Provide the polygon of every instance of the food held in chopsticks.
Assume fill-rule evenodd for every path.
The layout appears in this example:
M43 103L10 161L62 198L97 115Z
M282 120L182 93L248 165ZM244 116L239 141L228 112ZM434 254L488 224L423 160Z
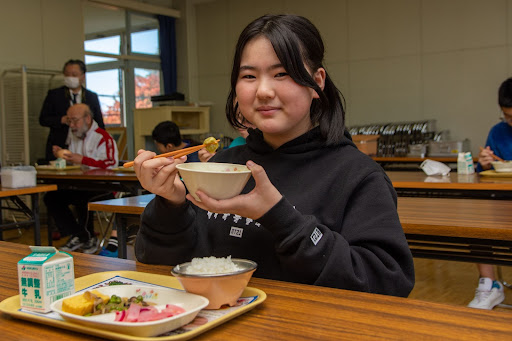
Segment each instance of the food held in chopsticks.
M157 155L152 158L168 157L179 158L186 155L196 152L203 148L207 148L209 144L210 145L214 144L218 146L218 142L221 140L215 140L215 138L212 138L208 144L204 144L190 147L158 155ZM133 160L124 164L123 165L124 168L132 167L134 164ZM209 137L207 140L210 139ZM217 149L216 147L215 150Z
M209 137L204 140L203 145L205 145L205 149L210 153L215 153L219 146L218 141L220 140L217 140L213 137Z

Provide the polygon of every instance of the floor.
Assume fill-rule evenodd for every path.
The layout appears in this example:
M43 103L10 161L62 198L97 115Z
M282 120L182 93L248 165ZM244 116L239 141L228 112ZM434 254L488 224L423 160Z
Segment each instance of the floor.
M423 259L415 258L416 284L409 298L441 303L466 306L473 297L478 278L478 273L475 265L471 263ZM33 232L31 227L27 229L13 230L4 232L4 237L7 241L25 244L29 245L33 245ZM507 281L512 282L512 268L508 267L502 267L503 278ZM512 305L512 289L505 288L505 292L506 298L504 303ZM128 245L128 258L134 260L133 246ZM42 241L47 240L47 230L45 225L42 229ZM511 308L497 306L494 310L512 312ZM65 243L67 239L62 239L53 243L57 247Z

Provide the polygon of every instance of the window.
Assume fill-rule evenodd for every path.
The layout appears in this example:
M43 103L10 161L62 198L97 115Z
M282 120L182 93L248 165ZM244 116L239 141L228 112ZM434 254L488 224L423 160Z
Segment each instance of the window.
M106 125L120 126L122 122L121 118L122 116L120 91L120 87L122 76L122 70L118 69L113 69L109 70L87 72L87 87L94 90L98 95L100 103L104 121Z
M158 21L155 16L131 12L119 9L111 9L87 3L84 12L84 21L86 37L84 44L85 54L85 60L88 70L86 74L87 88L98 94L105 124L109 126L128 126L133 108L144 108L152 106L151 96L160 95L161 83L161 75Z
M152 107L151 96L155 96L160 94L160 74L159 70L144 69L138 68L134 68L135 78L135 108L148 108Z
M131 34L131 46L132 52L137 53L155 55L159 55L158 29L151 29L146 31L136 32Z

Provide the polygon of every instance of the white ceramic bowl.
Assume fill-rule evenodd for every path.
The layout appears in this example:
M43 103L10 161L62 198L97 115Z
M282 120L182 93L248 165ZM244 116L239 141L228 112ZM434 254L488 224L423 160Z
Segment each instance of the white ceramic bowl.
M253 261L244 259L232 259L232 261L240 270L235 272L216 274L187 274L187 267L190 266L191 262L181 264L174 267L171 272L180 282L183 287L187 292L203 296L209 300L209 305L204 309L218 309L223 305L234 306L246 287L249 281L257 267L257 263Z
M155 321L145 322L115 322L115 313L101 314L87 317L69 313L62 311L62 301L70 297L83 294L83 292L78 293L56 301L51 304L51 309L61 315L64 319L87 326L92 328L103 329L119 333L142 337L147 337L156 336L175 329L189 323L194 319L201 309L205 308L210 302L204 297L174 289L148 286L128 285L115 285L117 286L102 287L94 289L101 293L109 296L114 295L122 297L143 296L145 301L155 303L157 309L164 308L166 304L173 304L181 307L185 309L184 313L170 317Z
M512 161L507 161L503 162L499 161L495 161L497 162L492 162L492 164L496 172L512 172Z
M195 193L197 190L201 190L209 196L215 199L229 199L241 193L251 175L251 171L244 165L225 163L197 162L179 164L176 166L188 190L196 200L199 200Z

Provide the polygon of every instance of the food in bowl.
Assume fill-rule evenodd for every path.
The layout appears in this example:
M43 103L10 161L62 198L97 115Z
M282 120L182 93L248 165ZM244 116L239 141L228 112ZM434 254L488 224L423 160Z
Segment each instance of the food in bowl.
M499 161L494 161L496 162L492 162L492 166L493 166L496 172L512 172L512 161L503 161L505 162Z
M93 290L111 299L114 294L124 302L123 298L132 298L147 302L147 307L139 303L129 305L132 311L124 310L117 312L84 315L74 314L63 310L63 301L69 298L84 295L84 291L56 301L51 304L51 309L65 319L94 329L103 329L112 332L141 337L157 336L180 327L189 323L196 317L200 310L207 306L209 302L205 297L185 292L181 290L158 286L130 285L114 285L110 286L99 287Z
M105 304L109 302L110 297L102 294L96 290L86 291L84 294L70 297L63 300L62 305L62 310L72 314L86 316L84 315L92 314L97 306L101 304Z
M186 267L184 274L196 275L199 274L217 274L230 273L235 272L241 270L231 259L231 255L225 258L218 258L211 256L212 257L197 258L193 258L191 262L190 266Z
M201 162L194 162L180 164L176 166L183 181L188 190L194 198L196 200L200 201L196 194L196 190L201 190L210 197L219 200L224 199L228 199L240 194L249 179L251 175L251 171L245 165L225 163Z
M129 298L115 295L105 295L96 290L86 291L81 295L73 296L65 299L62 303L62 311L76 315L87 316L93 316L103 314L115 313L115 321L124 322L145 322L159 320L165 318L174 316L185 312L184 308L171 304L166 304L161 310L154 307L155 303L146 301L142 295L133 296Z
M206 257L194 259L190 262L185 263L175 266L171 272L180 282L183 287L187 292L203 296L209 300L209 305L204 309L218 309L225 305L234 306L242 294L257 267L257 263L253 261L244 259L239 259Z

